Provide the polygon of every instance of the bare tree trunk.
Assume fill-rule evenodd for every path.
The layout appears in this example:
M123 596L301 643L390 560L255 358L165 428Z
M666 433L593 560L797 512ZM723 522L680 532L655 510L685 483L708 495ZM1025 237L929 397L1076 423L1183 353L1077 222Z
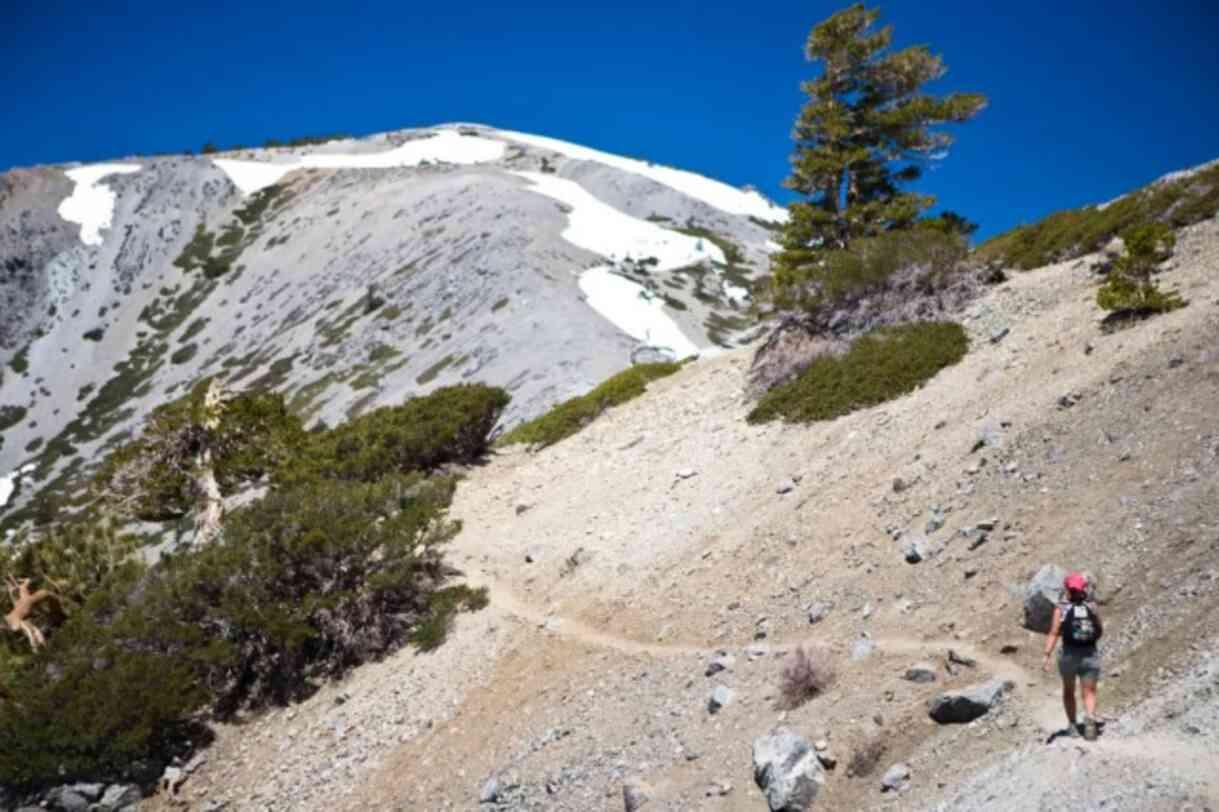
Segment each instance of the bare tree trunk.
M196 514L196 530L194 544L199 545L211 543L220 535L224 512L223 498L215 472L211 447L205 447L196 463L195 485L201 504ZM204 398L204 425L209 435L219 427L226 393L218 380L212 379Z

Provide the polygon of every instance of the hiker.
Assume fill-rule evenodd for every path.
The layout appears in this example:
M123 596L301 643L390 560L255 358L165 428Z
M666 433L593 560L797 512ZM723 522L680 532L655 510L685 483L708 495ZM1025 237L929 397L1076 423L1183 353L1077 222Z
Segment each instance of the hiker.
M1101 674L1100 656L1096 646L1103 632L1101 619L1095 605L1089 598L1089 586L1087 577L1075 571L1064 579L1065 601L1055 608L1052 624L1046 644L1043 669L1049 672L1052 655L1060 636L1064 644L1057 660L1063 684L1063 704L1070 726L1070 736L1078 733L1075 683L1078 678L1081 685L1085 714L1083 731L1085 739L1091 741L1097 739L1096 703L1098 682Z

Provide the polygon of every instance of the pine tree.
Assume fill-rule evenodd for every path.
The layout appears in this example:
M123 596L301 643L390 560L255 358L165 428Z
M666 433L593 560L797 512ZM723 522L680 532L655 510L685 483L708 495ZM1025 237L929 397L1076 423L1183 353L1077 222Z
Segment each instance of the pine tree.
M820 76L801 85L809 97L794 126L793 172L784 184L807 198L792 204L774 266L776 289L805 285L827 251L847 249L853 241L909 227L935 202L933 197L902 190L902 186L920 178L924 161L939 157L952 141L950 134L932 129L938 124L967 122L987 105L985 95L959 92L941 98L923 92L923 86L947 72L941 58L922 45L892 52L892 27L874 28L880 12L857 3L813 27L806 45L806 58L822 65Z

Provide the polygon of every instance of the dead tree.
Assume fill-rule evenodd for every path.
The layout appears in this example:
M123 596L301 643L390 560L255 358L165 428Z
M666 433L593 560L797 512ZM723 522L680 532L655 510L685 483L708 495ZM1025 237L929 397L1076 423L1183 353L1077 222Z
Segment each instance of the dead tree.
M4 616L9 629L14 632L24 632L32 649L36 650L45 645L45 638L41 630L28 619L35 607L43 601L53 597L55 594L44 588L31 592L30 587L30 579L26 578L19 581L9 574L8 579L8 592L14 609Z

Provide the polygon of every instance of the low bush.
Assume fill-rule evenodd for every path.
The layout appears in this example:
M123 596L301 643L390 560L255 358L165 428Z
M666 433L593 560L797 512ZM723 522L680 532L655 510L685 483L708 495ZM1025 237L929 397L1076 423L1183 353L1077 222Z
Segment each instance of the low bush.
M930 379L942 369L959 361L968 350L968 339L961 325L949 322L919 322L879 328L855 340L843 355L821 355L798 377L767 392L747 417L749 423L761 423L781 418L793 422L829 420L862 408L885 402L914 390Z
M440 644L455 612L480 608L487 600L482 591L444 585L449 573L440 553L458 526L443 517L453 489L453 481L412 475L386 477L375 483L317 481L277 492L230 515L221 541L168 557L149 572L130 558L106 563L96 555L78 568L76 576L46 580L54 586L64 581L63 622L44 616L49 645L35 653L20 648L25 638L6 637L0 686L0 785L32 787L75 780L116 780L142 768L154 778L165 759L199 739L192 722L203 709L221 715L305 697L322 681L410 642L427 649ZM28 561L7 563L29 573L48 569L62 574L59 545L54 554L26 553Z
M785 660L780 675L780 687L781 705L789 709L793 709L824 692L833 681L834 675L825 653L814 651L799 645Z
M633 399L645 391L649 382L676 373L681 367L681 363L652 363L635 365L608 379L586 394L562 402L543 415L520 425L500 438L499 445L523 443L536 448L544 448L576 433L594 420L607 409Z
M1186 304L1179 294L1161 290L1153 276L1160 262L1170 256L1175 243L1175 235L1169 227L1161 222L1134 226L1122 232L1121 236L1125 247L1124 254L1117 259L1105 282L1097 292L1097 303L1103 310L1112 311L1117 317L1146 316L1178 309Z
M772 296L775 304L782 308L796 308L808 311L834 306L862 297L883 286L894 276L903 272L916 272L926 286L937 286L959 269L968 252L967 241L960 231L945 226L937 220L928 220L914 227L854 240L846 250L803 250L797 253L805 255L802 261L777 264L772 281Z
M1100 249L1113 237L1134 226L1151 222L1160 222L1172 228L1180 228L1215 216L1219 209L1219 164L1187 177L1143 188L1101 207L1093 206L1057 212L1032 225L1022 226L992 238L978 247L974 255L979 260L1022 269L1031 269L1077 257Z
M309 435L307 446L276 474L276 480L283 485L318 478L371 482L387 475L410 471L430 472L449 464L471 464L483 456L488 448L488 437L509 401L509 395L502 389L475 384L464 384L440 388L422 397L413 398L399 406L379 408L326 432Z

